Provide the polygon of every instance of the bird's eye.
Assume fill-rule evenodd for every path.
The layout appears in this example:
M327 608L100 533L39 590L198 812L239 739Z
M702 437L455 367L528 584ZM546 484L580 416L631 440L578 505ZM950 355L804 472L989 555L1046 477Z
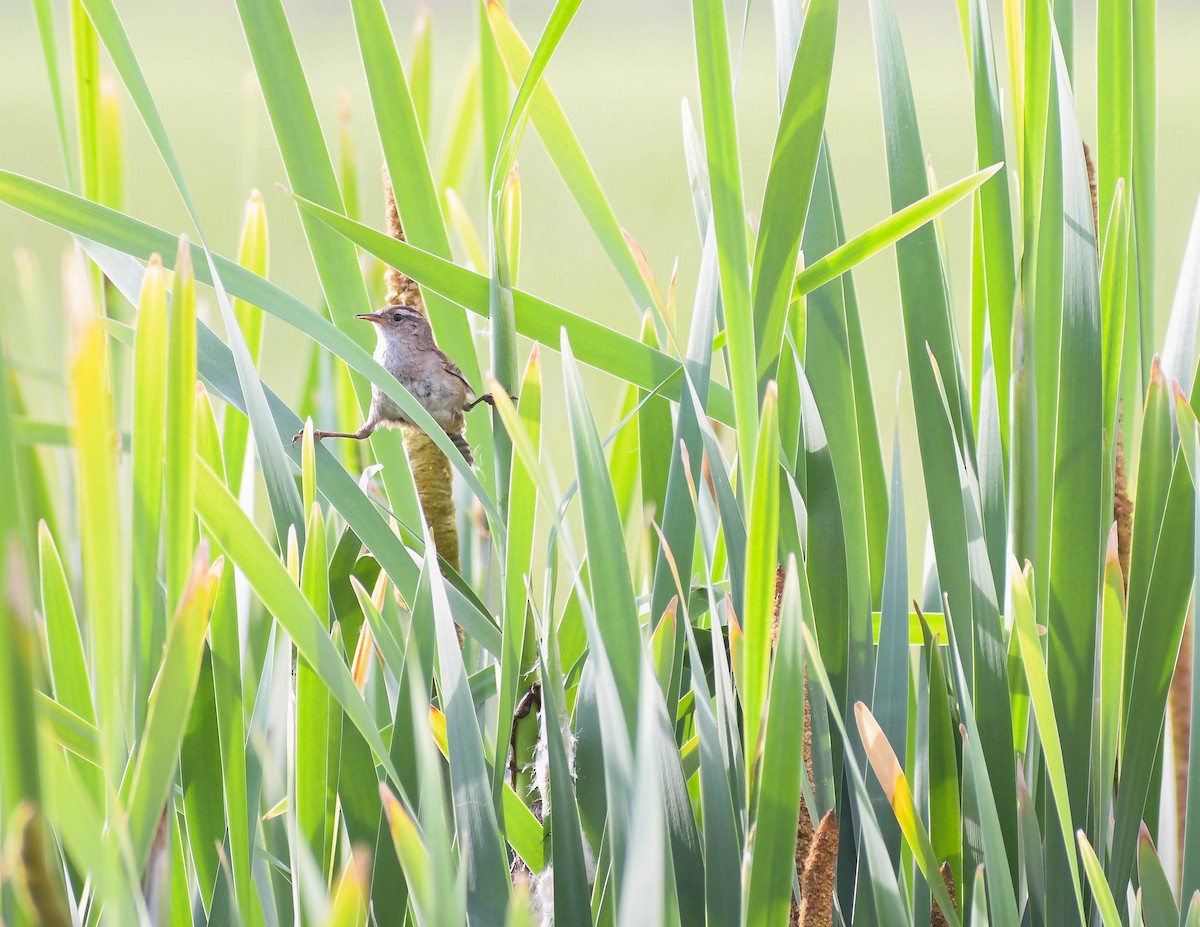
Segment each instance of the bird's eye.
M393 320L397 322L401 321L401 314L397 312L393 314Z

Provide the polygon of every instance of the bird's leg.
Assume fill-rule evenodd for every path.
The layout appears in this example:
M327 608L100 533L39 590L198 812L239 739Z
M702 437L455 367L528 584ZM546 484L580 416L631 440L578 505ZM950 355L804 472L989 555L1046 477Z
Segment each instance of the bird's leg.
M363 440L370 436L374 430L374 426L368 423L354 433L331 432L325 431L313 431L314 440L319 441L326 438L344 438L358 440ZM304 431L302 430L293 437L292 442L293 446L298 441L302 440L304 436Z
M480 403L485 403L493 407L495 406L495 401L492 393L485 393L466 405L464 411L471 411L474 407ZM517 402L517 397L510 394L508 398L514 402Z

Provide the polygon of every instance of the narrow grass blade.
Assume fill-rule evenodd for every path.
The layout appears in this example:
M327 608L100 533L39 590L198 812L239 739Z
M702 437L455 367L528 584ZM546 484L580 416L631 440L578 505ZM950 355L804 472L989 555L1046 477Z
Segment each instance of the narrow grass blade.
M207 467L202 464L198 467L197 497L198 513L205 526L226 555L244 572L256 594L292 639L300 653L320 675L349 718L365 737L377 759L394 783L398 775L369 712L347 668L308 602L287 573L286 569L225 487Z
M1123 922L1115 901L1106 881L1101 864L1083 831L1079 830L1076 836L1080 854L1102 923L1106 927L1120 927Z
M528 607L527 579L532 577L532 560L538 489L536 478L520 455L513 456L508 493L510 531L504 553L504 597L501 665L496 714L496 747L493 759L493 793L498 792L508 757L509 739L505 734L514 722L512 718L522 684L534 659L534 644L536 633ZM520 388L519 414L535 453L539 453L542 412L542 372L539 348L536 344L530 354Z
M637 729L638 676L642 649L637 610L627 556L611 483L596 429L569 339L564 331L562 337L563 375L570 431L579 479L591 589L604 591L605 607L596 611L599 631L610 662L628 733ZM600 643L592 642L593 649Z
M251 193L244 214L237 254L237 263L249 272L265 279L268 271L269 243L266 213L262 195L256 190ZM238 495L243 482L249 424L246 418L239 414L227 414L223 423L222 444L226 470L233 492ZM249 356L253 364L257 366L261 355L263 324L263 313L258 307L242 299L235 299L233 305L235 315L245 339Z
M102 746L106 787L115 788L124 766L127 732L125 686L129 655L124 626L122 547L120 540L116 463L111 436L114 428L104 338L98 321L87 322L68 379L68 396L73 417L72 440L77 458L80 539L86 624L92 679L96 681L97 719L103 735Z
M1193 217L1166 332L1164 338L1161 359L1164 374L1168 381L1175 380L1181 383L1187 383L1195 373L1195 364L1197 327L1200 322L1200 201L1198 201Z
M146 725L133 765L126 800L133 857L139 867L145 866L174 779L178 756L196 689L213 600L224 562L219 560L206 570L202 559L197 558L169 631L159 672L149 698Z
M728 775L722 740L705 674L694 671L691 675L692 689L695 695L696 720L700 741L700 794L706 866L705 899L708 922L715 925L739 925L741 907L740 858L732 798L736 784ZM692 667L702 667L703 662L691 624L687 622L684 627Z
M588 880L578 798L573 779L566 738L570 730L560 667L555 663L557 642L555 632L551 630L540 649L539 664L543 703L542 721L546 735L551 799L555 812L555 827L552 841L553 885L553 906L556 923L576 923L585 927L593 922L587 905Z
M139 632L137 643L137 704L143 704L159 658L163 636L157 604L159 595L158 572L161 523L163 504L167 394L174 377L168 370L168 319L166 286L161 260L153 255L147 266L138 303L134 347L133 432L136 436L132 457L133 478L132 555L136 621ZM179 313L181 301L177 299L175 312Z
M1143 903L1143 916L1146 927L1176 927L1180 922L1180 912L1175 900L1174 893L1149 833L1143 829L1138 840L1138 863L1139 885Z
M269 435L270 415L245 344L200 224L198 213L141 68L112 0L81 0L153 140L164 163L199 234L203 261L208 268L236 364L239 381L245 394L279 541L285 537L288 524L302 527L303 516L280 441ZM167 248L152 249L167 253ZM353 269L357 276L357 262Z
M897 757L874 716L864 704L860 702L855 705L855 716L859 735L866 750L866 755L892 809L908 844L946 920L952 924L960 923L939 871L939 864L928 835L918 815L913 794Z
M909 659L908 566L906 544L906 527L900 447L900 433L897 425L893 442L890 509L888 519L887 555L884 568L882 608L880 620L879 643L871 705L883 735L894 746L900 768L904 768L907 754L909 694ZM877 810L876 815L893 863L899 860L899 833L890 827L886 818Z
M423 119L410 91L381 0L353 0L352 6L357 38L388 171L406 238L416 246L447 260L452 256L436 185L426 151L428 116ZM455 358L472 384L479 384L481 375L470 327L464 310L435 292L423 292L432 325L441 347ZM479 459L491 459L486 439ZM414 81L419 81L419 62L413 61ZM298 184L295 191L308 196ZM335 204L310 197L331 207ZM415 35L414 45L422 40Z
M1022 664L1028 685L1055 809L1063 841L1080 922L1086 922L1087 917L1072 842L1070 795L1055 703L1050 687L1049 678L1034 620L1034 607L1025 581L1015 561L1009 561L1010 596L1013 604L1014 622L1013 632L1017 637Z
M887 490L862 326L852 278L847 274L813 290L802 303L793 303L789 311L794 315L804 309L800 333L790 335L803 356L803 370L821 414L829 444L829 454L838 475L838 493L844 514L843 521L850 578L847 592L855 615L868 608L867 597L876 606L881 595L887 530ZM843 241L840 211L828 147L822 146L802 244L806 260L821 260ZM780 369L781 397L781 431L787 433L787 424L801 419L789 409L787 379L797 377L785 350Z
M96 717L89 675L76 611L67 577L56 545L47 526L41 523L38 532L41 612L44 617L50 679L55 700L89 724L95 725ZM96 798L101 794L97 791L91 797Z
M753 261L751 296L755 335L757 374L761 379L773 370L781 348L792 283L821 150L837 26L838 0L822 0L809 4L783 104L764 193Z
M254 892L251 871L253 856L252 840L256 833L249 803L241 661L241 649L235 587L235 570L223 571L215 596L210 624L210 644L212 656L212 670L229 850L229 861L236 907L245 924L252 927L263 923L260 903Z
M806 267L797 274L793 285L792 296L793 301L827 283L892 244L903 243L899 251L908 251L911 247L909 237L946 210L971 194L1000 170L1003 164L994 164L931 193L927 189L902 207L894 200L895 213Z
M722 0L693 0L693 16L703 118L703 126L717 243L723 304L730 341L729 352L732 391L736 413L739 456L743 474L752 472L759 420L753 317L751 307L750 257L747 242L738 136L734 111L725 4Z
M801 777L805 775L802 752L795 749L796 709L805 702L805 690L803 627L813 619L800 613L805 604L799 592L799 567L792 557L788 564L779 613L778 641L772 666L765 732L765 743L753 813L754 841L747 895L746 924L762 925L782 923L791 905L791 885L796 865L796 840L798 816L801 811Z
M473 925L501 924L511 889L479 726L443 584L431 543L426 544L425 571L431 578L433 619L436 629L440 687L446 714L450 761L450 776L456 825L467 882L467 915Z
M642 691L639 697L635 776L631 786L631 815L624 871L620 875L616 927L634 927L646 923L664 923L668 899L667 873L668 861L667 842L665 838L665 801L660 785L661 780L655 738L657 725L654 708L659 698L653 673L646 671L641 674Z
M166 508L164 513L166 594L168 604L179 601L192 563L195 538L195 513L194 509L196 444L195 429L195 394L197 375L196 295L189 243L185 235L180 241L175 266L175 279L169 328L166 389L166 442L164 463ZM148 652L153 655L161 652L161 631Z
M747 799L753 798L756 788L756 769L762 746L760 741L767 698L773 634L772 621L778 563L779 506L778 425L777 391L769 385L762 405L762 419L757 430L758 444L754 458L754 469L750 489L750 506L748 524L748 543L744 565L746 598L743 625L745 633L745 663L740 688L744 717L743 747L749 773L747 777Z
M337 797L337 772L340 764L341 710L330 694L328 686L312 666L300 658L296 670L296 710L297 728L295 733L296 773L296 814L300 834L319 865L327 883L331 881L336 836L335 805ZM319 507L314 504L305 533L308 541L305 547L301 572L301 587L313 611L325 630L329 632L329 579L324 518Z
M632 297L635 310L645 310L653 304L654 299L613 211L585 154L549 84L543 81L534 90L529 102L529 116L555 166ZM487 13L492 35L513 85L517 86L530 64L530 50L500 3L488 3Z
M1168 689L1176 661L1189 600L1195 491L1183 454L1172 453L1169 421L1166 433L1142 451L1139 478L1139 512L1134 525L1134 547L1154 546L1154 554L1144 553L1136 559L1138 574L1131 565L1129 584L1129 615L1126 640L1125 681L1127 695L1124 716L1128 719L1163 718ZM1114 891L1123 891L1133 865L1134 845L1158 763L1156 759L1162 748L1159 723L1127 723L1120 749L1121 788L1117 796L1111 855L1106 872ZM1156 457L1170 467L1169 483L1160 485L1158 499L1151 490L1142 495L1142 477L1162 468ZM1155 436L1148 417L1142 441ZM1161 511L1161 523L1153 516Z

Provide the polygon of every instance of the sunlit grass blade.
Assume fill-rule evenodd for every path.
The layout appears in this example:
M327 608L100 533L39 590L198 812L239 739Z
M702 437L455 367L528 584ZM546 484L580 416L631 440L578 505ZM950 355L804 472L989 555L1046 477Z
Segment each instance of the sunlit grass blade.
M760 223L753 258L751 301L754 322L757 374L760 378L771 373L779 356L790 299L789 290L792 283L821 150L835 43L838 12L838 0L822 0L810 4L804 16L804 27L784 99L762 203Z
M810 264L798 273L793 284L792 296L793 300L818 288L890 245L903 242L900 251L910 248L909 237L947 209L967 197L1002 168L1002 164L994 164L931 193L927 190L902 207L893 202L894 213L871 228L843 244L821 259Z
M1134 525L1135 557L1130 569L1125 667L1125 719L1151 719L1163 717L1190 596L1195 491L1183 454L1172 451L1171 422L1152 410L1152 405L1166 406L1165 388L1155 363L1143 439L1138 485L1139 510ZM1136 723L1125 723L1120 752L1121 787L1117 794L1111 854L1106 871L1113 890L1122 890L1134 864L1134 845L1154 779L1158 753L1163 749L1158 722Z
M330 695L328 687L311 665L300 659L296 671L296 812L301 836L307 843L327 882L331 882L334 850L336 841L335 806L337 795L337 773L340 759L341 711ZM319 505L313 505L305 533L308 541L305 547L301 575L301 587L314 612L327 631L329 618L329 580L324 518Z
M663 923L669 896L675 887L667 885L667 842L665 838L665 817L664 796L660 788L660 773L655 738L656 720L654 707L659 698L658 692L649 689L656 685L652 672L643 672L641 678L642 692L639 698L635 777L632 783L631 814L624 871L620 876L620 892L617 904L617 927L633 927L645 923Z
M1164 374L1168 381L1176 380L1182 384L1188 383L1195 371L1196 337L1200 313L1200 201L1198 201L1193 217L1166 332L1164 337L1161 359Z
M253 856L252 841L257 829L251 825L248 791L241 655L234 570L223 571L215 596L210 623L210 644L212 656L212 670L229 848L229 860L236 906L244 922L251 927L263 923L260 904L254 894L251 870Z
M661 514L659 518L665 550L659 547L655 561L651 593L651 614L660 614L676 593L674 573L669 567L669 554L681 579L692 576L695 556L697 519L696 500L691 497L692 490L701 477L704 449L700 423L705 417L704 406L710 393L712 361L711 341L719 299L719 281L714 238L710 235L705 242L687 346L685 363L688 388L682 397L674 429ZM669 705L682 695L685 638L677 629L673 643L672 678L667 694Z
M448 213L448 200L444 195L450 190L460 188L464 181L467 167L472 154L476 131L479 127L480 89L480 65L478 53L470 52L463 63L449 108L449 113L441 139L440 149L441 155L436 175L439 188L443 193L443 209Z
M906 543L906 525L899 427L893 438L891 493L888 519L887 555L884 569L878 650L871 704L883 735L894 748L900 768L904 768L907 753L909 697L909 663L908 566ZM886 817L877 811L883 836L894 863L899 859L899 834L890 827Z
M1007 173L1000 173L983 184L979 191L979 244L982 250L987 312L995 375L1002 444L1006 445L1008 433L1008 390L1012 367L1011 348L1014 293L1016 289L1016 261L1013 245L1013 221ZM970 0L969 25L970 59L972 63L975 112L976 162L979 168L1005 160L1006 152L1000 92L993 43L993 37L987 0Z
M1103 394L1103 420L1109 444L1115 443L1115 432L1125 356L1124 337L1127 310L1128 276L1130 267L1129 232L1129 206L1124 182L1118 182L1112 208L1108 217L1101 263L1101 295Z
M201 555L197 558L172 620L155 684L150 693L145 730L134 761L125 800L134 860L140 867L145 864L174 779L178 755L197 685L214 596L224 564L220 559L207 570ZM166 813L174 813L169 806Z
M127 736L125 685L127 681L128 644L122 620L124 573L120 534L116 461L111 438L114 426L103 333L98 321L87 321L81 335L80 347L71 366L68 395L73 416L72 440L77 458L80 539L86 624L92 679L96 681L96 714L103 735L102 746L106 787L114 789L124 767Z
M412 94L414 106L422 136L427 139L430 137L430 124L433 87L433 59L432 14L428 7L422 5L417 7L412 28L411 73Z
M1115 901L1106 881L1102 867L1084 832L1080 829L1076 836L1080 854L1099 914L1104 927L1120 927L1123 922Z
M341 210L341 195L283 7L277 0L246 2L238 2L238 11L290 185L303 195ZM353 314L368 311L366 293L353 247L308 216L301 216L318 275L334 321L364 340L368 333L353 328Z
M748 543L744 565L746 597L743 624L745 635L745 663L740 688L744 717L743 748L749 774L747 778L748 800L755 794L756 768L761 750L760 735L766 708L773 633L772 620L778 562L779 507L778 424L777 391L769 385L763 403L757 451L754 460L753 478L750 484L750 504L748 524Z
M642 649L637 610L628 560L612 488L595 425L568 337L564 331L562 339L564 392L567 400L568 420L579 478L590 583L593 590L604 590L605 607L596 611L598 626L612 669L628 733L636 730L638 683ZM593 649L600 643L592 642Z
M601 324L519 291L513 291L518 332L533 341L554 345L563 326L579 344L579 356L585 363L645 388L654 388L681 369L679 363ZM62 228L144 260L155 252L170 254L176 245L172 236L153 227L19 175L0 171L0 200ZM313 338L399 402L400 391L393 378L365 350L294 297L224 258L214 256L214 264L233 295L246 299ZM481 315L487 315L487 278L444 261L298 197L298 201L350 236L362 247L427 287L443 292L450 299ZM732 405L729 389L714 383L710 414L720 422L732 423ZM211 281L207 266L197 265L198 280ZM671 399L679 396L678 387L670 385L665 392ZM192 257L204 255L197 245Z
M914 856L947 922L951 924L960 923L939 871L940 864L936 857L927 832L918 814L911 788L895 753L874 716L864 704L860 702L855 705L855 716L859 735L864 745L868 759Z
M1044 499L1045 480L1052 480L1051 511L1042 513L1039 543L1049 556L1038 563L1046 599L1038 607L1049 630L1046 663L1064 764L1065 788L1074 827L1086 822L1093 705L1092 690L1096 649L1096 602L1100 586L1101 554L1108 522L1096 500L1103 498L1103 401L1101 315L1096 246L1088 181L1070 84L1062 52L1055 44L1051 99L1053 128L1047 139L1047 176L1058 172L1058 189L1047 180L1044 197L1061 199L1043 213L1043 226L1062 224L1055 232L1061 240L1061 290L1039 288L1035 312L1035 355L1052 357L1048 365L1036 362L1040 437L1055 441L1052 466L1043 456L1039 477L1039 500ZM1083 923L1082 903L1071 906L1066 892L1048 892L1048 919L1065 923ZM1047 879L1049 885L1060 884L1074 860L1069 848L1050 842L1047 849ZM1047 745L1042 713L1038 718L1043 745ZM1057 380L1056 395L1045 396L1047 386ZM1037 259L1057 263L1054 251Z
M269 243L266 213L262 195L256 190L251 193L245 209L238 247L237 262L248 271L265 279L268 271ZM238 494L244 479L245 458L249 423L243 415L228 412L223 423L222 442L226 470L233 493ZM263 314L259 308L243 299L234 299L234 312L245 339L250 359L257 366L261 355L263 324Z
M754 799L754 844L747 895L747 924L781 923L790 907L792 878L795 868L797 822L801 807L801 777L805 775L802 752L795 749L797 706L803 705L805 698L803 626L812 616L802 616L801 610L807 603L799 591L800 573L796 560L790 557L778 615L778 640L772 665L765 731L765 746Z
M232 349L240 382L245 393L260 462L280 540L285 536L287 525L303 525L303 516L281 445L267 430L270 418L262 388L259 384L234 315L201 226L198 213L162 120L122 22L111 0L81 0L153 141L159 154L168 170L199 236L201 256L211 275L223 321ZM169 254L168 246L152 249ZM356 260L353 268L361 286Z
M448 260L451 253L438 193L426 151L424 124L410 91L381 0L354 0L352 7L358 41L389 176L406 238L415 246ZM481 375L467 317L460 307L426 289L424 295L432 325L442 348L455 358L472 384L479 384ZM418 80L418 62L413 63L414 81ZM296 184L296 192L307 197L303 188ZM479 459L491 458L484 451ZM310 196L328 206L335 205Z
M368 710L346 666L310 605L288 574L284 566L223 485L202 463L197 470L197 509L202 522L229 559L243 570L263 604L289 634L300 653L321 677L348 716L370 745L375 756L394 783L398 775Z
M1094 750L1093 788L1097 798L1092 824L1102 836L1101 851L1107 852L1107 828L1101 825L1110 818L1113 806L1113 792L1110 786L1114 779L1118 754L1122 712L1124 708L1124 684L1123 679L1126 623L1124 578L1121 570L1115 522L1109 535L1104 568L1104 583L1102 588L1099 666L1099 709L1095 718L1097 744Z
M1013 633L1017 635L1022 664L1027 681L1056 813L1060 827L1080 921L1086 921L1086 913L1072 841L1070 797L1056 712L1056 706L1051 693L1048 674L1034 620L1034 608L1026 581L1015 561L1009 560L1009 583L1014 615Z
M549 85L543 81L533 92L529 102L529 116L549 155L633 299L635 310L645 310L653 304L653 296L641 274L628 243L622 234L620 225L562 108ZM502 59L515 87L530 64L530 51L500 3L488 3L487 10L491 31Z
M732 801L735 784L727 774L723 748L711 697L704 673L692 673L691 678L696 707L696 722L700 739L700 802L704 824L703 833L706 862L705 900L707 917L712 924L735 924L740 922L741 894L737 832ZM685 629L692 667L702 666L703 662L691 625L687 622Z
M803 354L803 370L825 423L831 459L839 474L838 491L844 514L843 522L851 580L847 588L856 613L866 609L868 596L875 606L881 591L886 533L887 494L862 330L852 278L846 275L819 287L790 307L788 340ZM803 248L806 260L820 260L842 241L840 213L828 149L823 146L804 230ZM786 345L780 362L781 433L786 435L785 448L798 446L800 417L790 410L799 400L798 369L794 364L792 345Z
M195 539L194 493L195 489L195 386L197 377L196 292L189 244L185 235L180 240L176 261L168 340L166 391L165 489L166 505L164 514L166 595L168 604L179 601L192 562ZM159 654L164 633L161 628L152 638L149 654Z
M49 661L48 670L55 700L89 724L95 725L96 717L90 680L76 611L67 577L56 545L46 525L42 522L38 531L41 611L44 620ZM91 796L95 800L100 794L98 788Z
M737 127L734 111L725 4L722 0L693 0L693 16L703 118L703 127L718 251L723 306L729 338L730 379L736 413L739 457L744 475L752 472L759 419L753 316L751 310L751 287Z
M446 715L450 762L450 775L456 830L460 838L461 864L466 871L468 916L472 924L503 924L502 912L511 890L482 739L459 645L432 545L426 544L425 570L431 578L432 596L432 617L436 631L440 688Z
M508 760L509 738L503 733L509 730L523 679L527 676L534 659L536 632L528 606L528 581L532 579L531 571L537 503L537 481L520 455L514 455L508 492L510 531L504 553L503 651L501 661L496 720L496 747L493 758L493 791L497 792ZM535 453L539 452L542 417L542 372L539 349L536 344L530 354L520 388L519 413Z

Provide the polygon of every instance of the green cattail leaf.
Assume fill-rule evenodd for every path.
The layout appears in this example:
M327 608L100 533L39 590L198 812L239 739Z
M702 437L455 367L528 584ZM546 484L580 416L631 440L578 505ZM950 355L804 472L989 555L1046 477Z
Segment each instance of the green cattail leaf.
M534 90L529 102L529 116L551 159L608 257L620 275L634 302L635 309L644 310L654 303L653 295L639 268L632 250L588 160L556 96L547 82L541 81ZM519 86L531 60L530 50L500 3L489 3L487 7L490 32L514 86Z
M427 140L431 137L430 132L430 125L433 91L433 55L432 14L428 7L421 5L416 10L412 32L412 46L410 71L413 105L423 138Z
M83 577L85 625L91 663L91 678L96 681L97 718L103 736L102 745L106 787L115 789L126 759L125 713L128 703L125 693L128 659L124 623L122 546L120 542L116 449L104 338L99 321L87 321L69 374L68 393L73 420L72 438L77 460L80 540Z
M264 279L268 269L268 233L266 212L261 193L253 189L245 209L238 247L237 260L239 266ZM239 493L244 477L249 422L240 411L228 408L223 425L222 442L226 470L233 492ZM244 299L235 299L233 303L234 314L245 339L250 359L256 367L261 355L263 324L263 311Z
M337 793L337 773L340 763L341 712L320 675L308 662L300 658L296 673L295 796L299 832L319 866L327 884L332 884L335 841L335 812ZM329 630L329 602L328 567L324 520L320 507L313 505L306 529L306 541L300 579L304 594L327 634Z
M123 797L127 810L132 853L139 869L145 865L166 806L166 813L174 814L172 806L167 804L200 674L205 640L214 596L224 563L220 559L208 570L198 557L187 581L172 620L155 684L150 693L145 730L132 765L132 775L124 782Z
M519 699L533 682L530 668L534 662L536 633L528 602L527 582L532 578L532 558L538 496L537 477L520 454L513 458L508 492L510 533L504 552L504 602L502 632L502 647L496 721L496 747L493 757L493 795L498 791L509 759L509 733L514 722L513 714ZM542 414L542 370L539 345L534 345L528 360L520 388L518 414L534 455L540 454Z
M179 602L190 569L195 541L195 386L197 378L197 353L195 281L188 242L186 236L180 238L179 252L176 261L168 340L165 464L165 569L167 603ZM157 653L159 648L155 646L150 653Z
M160 537L162 526L168 373L168 317L165 275L157 253L148 262L139 297L134 342L133 427L133 515L132 519L134 587L137 619L139 628L137 686L141 697L148 693L154 670L160 657L163 634L158 582Z
M464 59L449 106L449 115L445 123L440 145L441 155L436 175L439 188L443 193L443 209L449 222L449 200L447 195L451 190L461 188L466 179L466 171L473 152L476 133L479 126L480 92L480 61L478 52L472 49ZM477 264L476 269L482 269L483 264Z
M108 73L100 77L99 90L99 149L100 171L98 201L111 208L121 210L124 203L124 169L123 120L118 84Z
M746 597L742 622L745 635L744 673L739 685L744 715L744 733L743 746L749 773L747 779L748 799L753 797L757 784L755 771L761 751L760 736L766 707L773 628L772 620L778 562L779 493L777 391L769 385L764 398L756 457L742 459L756 461L750 488L750 509L747 527L748 542L744 566Z

